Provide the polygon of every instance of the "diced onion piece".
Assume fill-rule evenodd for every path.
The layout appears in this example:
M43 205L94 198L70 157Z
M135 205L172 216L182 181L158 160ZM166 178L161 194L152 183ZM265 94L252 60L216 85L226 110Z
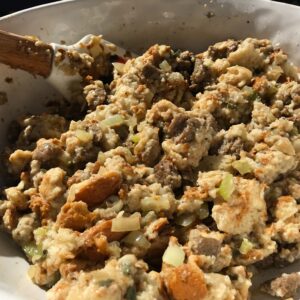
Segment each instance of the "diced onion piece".
M218 192L221 197L226 201L228 201L234 190L233 174L227 173L224 177L218 189Z
M170 72L172 69L172 68L169 63L165 60L163 61L159 64L160 69L166 72Z
M85 143L89 143L88 142L92 141L93 137L93 134L84 130L78 129L75 131L75 135L81 142Z
M134 116L130 116L132 117L128 117L128 119L126 121L128 126L132 129L136 126L137 126L137 118Z
M59 157L60 162L65 165L67 166L71 164L72 163L71 156L65 151L63 151L61 155Z
M113 63L112 64L118 73L123 74L124 70L124 65L123 63L115 62Z
M32 260L36 260L40 259L43 255L43 250L41 246L42 245L38 245L38 247L34 242L26 244L23 247L24 253L25 251L26 256Z
M277 141L272 147L271 149L275 149L282 152L282 153L293 156L294 154L295 156L295 150L293 146L293 145L288 138L283 137Z
M293 141L293 146L296 154L299 154L300 152L300 138L298 138ZM297 134L299 134L298 131Z
M267 69L267 71L266 75L268 79L269 80L273 80L277 81L279 78L283 73L283 71L281 67L276 65L270 65Z
M124 119L121 115L117 114L115 115L110 117L106 119L101 122L102 125L105 126L111 127L118 126L122 125L124 123Z
M169 210L170 208L170 204L168 199L162 196L159 196L157 199L152 197L146 197L141 200L141 207L143 211L152 211L159 212L163 210Z
M204 58L203 64L204 66L209 68L212 67L212 66L214 62L210 59L206 58L205 60Z
M240 253L244 255L248 253L249 251L253 249L253 245L248 239L244 238L239 249Z
M135 212L129 216L132 218L133 217L140 217L141 216L140 212ZM123 211L123 213L124 213L124 212Z
M140 228L140 216L136 215L137 216L127 217L121 217L115 218L112 220L112 224L111 231L114 232L125 232L139 230Z
M101 151L99 151L97 159L97 161L103 165L106 160L106 158L105 154Z
M177 224L181 226L186 227L190 225L196 220L196 216L193 214L183 214L179 216L178 216L175 221L176 223Z
M203 203L199 210L197 214L198 214L199 218L202 220L208 217L209 215L209 211L207 203Z
M138 135L132 135L131 138L132 142L136 144L138 143L140 139Z
M132 246L136 246L143 249L148 249L151 245L151 244L144 235L141 231L133 231L129 233L123 240L125 243Z
M175 267L177 267L183 264L184 262L185 257L185 253L182 248L178 245L176 244L172 244L168 246L163 255L163 257L162 259L164 263L166 263Z
M245 159L242 159L238 160L232 163L232 167L235 169L242 175L252 172L252 168L250 164Z

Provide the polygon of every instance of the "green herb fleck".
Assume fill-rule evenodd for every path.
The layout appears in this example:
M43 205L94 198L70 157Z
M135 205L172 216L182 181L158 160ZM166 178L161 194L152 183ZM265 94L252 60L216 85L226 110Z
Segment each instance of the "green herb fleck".
M99 286L104 287L108 287L115 281L111 279L105 279L107 280L102 280L99 282Z
M248 100L253 101L261 101L261 97L259 95L256 91L252 91L254 92L250 95L249 94Z
M294 126L290 133L290 136L295 136L299 134L299 132L297 128L297 127Z
M135 286L130 286L127 290L125 295L125 299L128 300L136 300L136 290Z
M179 49L174 50L176 51L172 50L171 54L174 56L181 56L179 55L183 52Z
M132 273L131 272L130 264L126 263L124 263L121 265L121 269L123 273L123 274L128 276Z

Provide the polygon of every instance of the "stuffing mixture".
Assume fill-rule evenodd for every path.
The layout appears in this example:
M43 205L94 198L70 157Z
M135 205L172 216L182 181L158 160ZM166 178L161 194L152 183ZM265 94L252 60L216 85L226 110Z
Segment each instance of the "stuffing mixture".
M297 71L280 48L273 46L270 41L249 38L239 41L229 40L215 44L200 54L177 50L165 45L155 45L139 57L128 59L117 58L91 44L93 56L70 53L73 63L84 67L82 99L75 105L64 105L55 112L25 117L15 122L10 131L10 145L6 152L11 182L3 191L0 207L2 226L22 248L30 262L29 275L34 283L47 289L47 300L164 300L243 300L250 299L251 276L259 269L290 264L300 258L300 83ZM263 285L262 289L278 297L285 299L293 296L300 285L300 273L285 274Z

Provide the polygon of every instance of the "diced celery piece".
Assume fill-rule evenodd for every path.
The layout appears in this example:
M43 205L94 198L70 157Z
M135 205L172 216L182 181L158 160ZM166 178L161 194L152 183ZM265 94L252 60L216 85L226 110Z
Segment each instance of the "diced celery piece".
M233 174L227 173L224 177L218 189L218 192L221 197L226 201L228 201L234 190Z
M131 138L132 142L136 144L138 143L140 139L138 135L132 135Z
M78 128L75 132L76 137L82 142L84 143L88 143L88 142L92 141L93 137L93 134L84 130L79 129Z
M43 250L41 246L42 245L37 245L33 242L31 242L29 243L24 245L23 248L24 251L27 257L31 260L36 260L40 259L43 255Z
M102 121L101 124L104 126L112 127L117 126L119 126L123 124L125 120L124 119L121 115L117 114L115 115L110 117Z
M46 227L40 227L35 230L34 231L34 235L39 237L44 238L46 235L48 231L48 228Z
M253 172L252 171L252 168L248 161L244 159L240 159L232 163L232 167L235 169L242 175Z
M241 244L239 249L240 253L244 255L248 253L249 251L253 249L253 245L248 239L244 238Z

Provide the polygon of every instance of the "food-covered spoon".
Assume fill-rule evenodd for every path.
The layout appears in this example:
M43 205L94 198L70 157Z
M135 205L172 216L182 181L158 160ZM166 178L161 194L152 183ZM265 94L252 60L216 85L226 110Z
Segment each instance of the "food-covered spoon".
M6 64L14 68L21 69L29 72L34 75L38 75L42 76L48 80L65 98L70 99L80 90L80 83L82 82L86 69L92 66L93 62L98 56L109 54L114 55L122 60L128 53L124 49L104 40L101 36L97 36L89 34L73 45L65 45L53 43L49 44L43 42L34 37L26 36L22 36L0 30L0 63Z

